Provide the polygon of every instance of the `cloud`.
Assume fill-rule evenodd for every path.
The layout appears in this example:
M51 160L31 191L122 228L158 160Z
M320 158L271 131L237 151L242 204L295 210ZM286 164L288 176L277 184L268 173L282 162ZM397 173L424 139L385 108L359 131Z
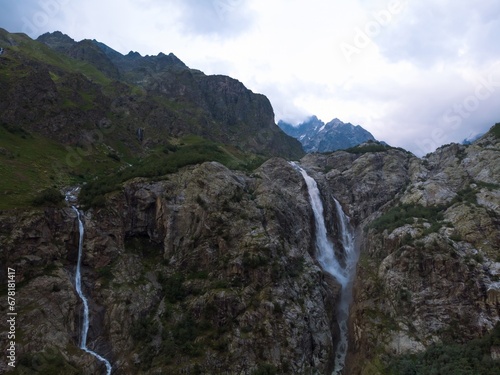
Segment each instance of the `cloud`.
M216 36L224 38L231 38L244 32L252 26L254 20L252 12L248 9L248 0L211 0L207 1L191 0L179 0L175 3L182 11L181 29L189 33L205 37Z
M378 138L409 150L420 156L432 151L445 143L459 142L470 135L487 131L500 117L500 109L497 104L500 100L500 78L500 74L490 80L488 71L480 72L470 79L454 71L443 72L437 71L428 71L425 75L418 71L409 81L402 85L395 81L387 82L376 91L369 90L365 87L359 87L359 102L365 103L364 113L374 114L361 123Z
M390 27L376 40L382 55L391 61L409 61L423 68L428 68L435 64L442 62L448 62L453 63L459 60L470 59L477 63L485 60L489 60L493 54L500 52L500 47L497 42L497 36L500 29L500 3L491 1L479 2L468 0L458 2L449 0L432 1L426 0L408 3L408 8L404 13L401 20Z
M3 1L1 5L2 11L0 14L0 26L10 32L22 32L23 26L23 18L30 19L36 9L37 3L35 0L28 0L23 2L15 1Z
M10 32L23 32L34 38L45 32L52 31L59 25L65 9L71 0L36 0L14 1L3 0L2 5L2 12L0 16L0 24Z
M29 33L33 38L46 31L60 30L75 39L94 38L123 53L133 50L143 54L174 53L189 66L211 74L224 74L240 80L251 90L269 96L277 118L297 123L313 113L326 122L336 117L343 121L362 125L377 138L421 154L450 141L460 141L471 133L484 131L500 119L500 83L493 86L489 92L482 90L476 93L482 76L488 78L488 71L500 58L500 44L496 41L500 32L500 3L496 0L454 2L450 0L354 0L349 2L338 0L173 0L86 0L35 0L13 1L0 0L4 2L0 18L1 26L11 31L22 31L33 24L39 33ZM340 46L355 43L360 31L369 33L369 40L348 59ZM394 2L401 5L396 11L391 7ZM494 80L500 82L500 70Z

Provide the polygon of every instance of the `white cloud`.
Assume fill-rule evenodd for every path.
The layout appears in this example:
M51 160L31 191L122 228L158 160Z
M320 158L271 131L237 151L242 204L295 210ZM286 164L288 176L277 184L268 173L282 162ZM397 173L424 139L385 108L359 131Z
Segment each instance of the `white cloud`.
M182 10L182 16L183 20L181 26L182 30L193 34L211 37L216 36L223 38L232 37L239 35L251 27L253 19L253 12L248 9L248 0L213 0L209 1L189 0L178 0L173 2Z
M471 133L485 131L500 118L500 84L493 87L487 98L474 101L479 77L488 75L488 69L500 59L500 44L496 41L500 31L500 3L495 0L453 2L449 0L424 0L417 2L406 0L287 0L167 0L110 0L106 1L42 0L29 0L22 2L12 0L5 5L0 21L10 28L22 30L24 19L32 20L36 13L45 11L42 5L53 2L66 3L40 28L40 33L59 29L76 39L95 38L124 53L134 49L142 54L174 53L189 66L211 74L226 74L238 79L253 91L268 95L273 105L277 118L297 122L312 114L327 122L336 116L344 121L362 125L378 138L421 154L444 143L461 140ZM353 53L346 58L345 45L354 46ZM461 105L471 109L460 113L456 106Z

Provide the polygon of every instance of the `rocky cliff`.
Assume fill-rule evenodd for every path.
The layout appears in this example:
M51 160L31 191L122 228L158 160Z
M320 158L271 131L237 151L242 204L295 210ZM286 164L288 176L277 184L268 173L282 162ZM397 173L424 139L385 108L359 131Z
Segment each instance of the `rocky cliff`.
M331 373L337 336L335 309L339 289L335 281L321 271L314 257L314 222L304 182L298 172L282 159L271 159L251 175L233 172L215 162L189 167L158 182L138 179L128 182L121 191L108 195L106 208L85 213L85 227L83 271L84 289L91 302L90 347L108 358L113 364L115 374L190 373ZM81 305L73 287L78 237L78 230L74 212L70 208L52 209L38 211L1 213L1 263L16 269L18 312L16 339L18 362L17 373L28 371L46 373L62 367L65 373L99 373L101 364L78 349ZM2 268L1 279L6 280L6 270Z
M136 52L123 55L94 40L75 41L68 36L58 32L44 34L35 41L22 34L12 34L0 28L0 47L4 52L0 57L0 163L5 166L0 183L0 194L7 198L0 202L0 209L26 207L39 193L48 188L60 189L72 184L93 181L97 177L115 175L124 169L139 165L194 164L204 161L218 161L233 168L251 169L271 157L297 159L304 155L300 143L280 130L275 124L272 106L265 96L251 92L240 82L230 77L217 75L208 76L200 71L188 67L174 55L160 53L155 56L142 56ZM143 177L158 173L151 168L149 173L137 173ZM220 157L213 157L214 150Z
M339 335L335 313L340 291L338 283L321 270L315 258L314 221L304 181L298 172L283 159L271 159L252 173L235 172L213 162L187 167L156 181L133 179L106 196L106 207L85 212L83 286L91 302L90 347L110 360L116 374L186 373L257 374L266 373L331 374L334 354ZM386 374L394 359L407 353L423 352L437 342L467 343L490 332L499 320L500 300L499 139L492 131L471 146L447 145L422 160L403 150L388 148L379 152L341 152L307 155L300 162L319 183L330 237L337 242L339 230L332 196L338 199L356 227L360 255L350 316L350 343L345 374ZM33 372L48 373L62 367L65 373L98 373L103 365L78 349L81 305L73 287L79 229L71 208L49 208L41 210L3 211L0 221L1 263L16 270L18 316L16 338L18 361L17 373ZM0 275L6 281L5 267Z
M279 130L274 121L274 112L268 99L263 95L253 93L240 82L230 77L219 75L206 75L195 69L191 69L172 53L153 56L142 56L136 52L123 55L100 42L88 40L77 42L59 32L43 34L36 40L75 60L85 62L96 68L109 79L131 85L137 90L131 95L111 95L115 100L111 106L118 104L128 115L133 117L137 128L144 128L147 139L163 139L166 135L197 134L212 140L233 145L245 150L274 156L291 157L300 157L303 153L299 143ZM128 91L125 85L122 90ZM106 90L109 98L110 90Z
M444 146L422 160L399 150L376 153L354 154L339 152L328 155L307 155L302 163L317 169L318 176L344 204L359 226L360 258L357 270L350 321L350 343L346 374L386 374L390 363L403 354L423 352L437 344L465 344L490 332L500 319L500 305L498 296L500 288L500 177L498 124L486 135L469 147L455 144ZM406 373L417 373L418 366L409 360ZM471 366L471 373L484 373Z
M230 77L214 75L208 76L197 70L188 67L174 55L160 53L156 56L142 56L136 52L123 55L96 41L84 40L78 42L59 32L44 34L34 41L21 34L11 34L0 28L0 45L5 51L0 60L0 83L2 87L0 95L0 124L49 137L67 145L82 143L98 144L103 142L102 136L92 138L92 134L113 126L113 132L107 132L104 141L110 146L132 149L134 156L142 155L155 145L164 145L173 138L191 134L267 156L300 157L303 153L300 143L282 132L274 122L274 114L270 102L265 96L253 93L240 82ZM143 137L137 142L137 129L142 129Z

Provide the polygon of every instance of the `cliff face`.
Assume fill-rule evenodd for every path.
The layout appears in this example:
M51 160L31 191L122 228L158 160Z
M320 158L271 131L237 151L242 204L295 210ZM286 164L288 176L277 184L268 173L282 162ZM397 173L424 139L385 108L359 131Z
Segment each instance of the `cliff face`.
M281 131L275 124L272 106L266 97L252 92L236 79L218 75L208 76L200 71L188 67L174 55L160 53L156 56L142 56L136 52L123 55L94 40L75 41L59 32L44 34L35 41L23 34L12 34L0 28L0 47L4 51L0 58L0 162L4 167L0 181L0 196L6 196L0 203L0 209L27 207L47 189L62 189L70 185L94 181L97 177L110 176L115 177L125 170L129 175L144 176L161 175L165 165L177 167L209 161L218 161L233 169L252 170L270 157L282 157L286 159L298 159L305 155L299 142Z
M83 290L89 296L91 321L88 341L91 348L110 359L117 374L164 373L249 373L260 370L287 373L331 372L337 333L334 311L338 295L337 283L321 271L314 258L314 222L303 178L283 159L271 159L250 176L233 172L215 162L187 168L160 181L133 180L120 191L108 196L107 208L86 212L83 266ZM3 212L1 221L2 264L16 268L18 311L17 340L18 370L47 371L58 366L69 374L81 369L86 373L98 373L101 365L78 349L81 315L81 304L73 288L78 239L78 230L74 212L68 208L28 212Z
M500 192L499 139L490 133L472 146L449 145L441 148L422 160L395 151L384 156L373 154L357 158L344 155L341 170L334 169L325 175L334 191L339 192L364 230L361 240L361 255L354 289L354 304L351 311L351 340L348 373L385 373L383 363L400 354L423 351L433 343L448 342L465 343L490 331L499 320L500 306L498 297L500 273ZM321 161L328 163L333 157Z
M26 181L52 187L81 178L84 168L93 171L106 161L124 173L97 192L97 208L86 211L83 266L83 288L90 301L89 347L110 359L116 374L194 374L331 373L339 334L336 317L340 286L320 269L315 258L315 226L307 190L301 175L283 159L273 158L251 173L235 172L215 162L186 166L200 161L187 155L197 151L202 161L224 152L240 164L247 150L268 155L301 156L301 149L274 126L272 108L265 97L251 93L241 83L228 77L204 75L187 67L173 55L142 57L135 52L124 56L92 40L78 43L60 35L46 36L45 42L72 59L19 35L11 35L0 29L0 46L7 48L0 61L2 90L0 94L2 197L24 193ZM385 374L390 361L400 354L424 351L436 342L465 342L489 332L500 319L500 203L499 124L489 133L470 146L447 145L421 160L404 151L377 144L329 154L309 154L299 162L319 183L330 240L338 244L340 232L333 197L337 197L356 228L360 256L350 317L350 340L346 374ZM79 349L82 305L73 287L79 235L75 212L69 207L0 211L0 289L5 302L8 266L16 270L16 351L18 367L11 373L97 374L103 365ZM188 133L223 142L225 146L190 144L182 146ZM81 170L71 168L71 153L91 144L89 155L80 152ZM127 151L150 156L131 165L121 160ZM126 172L134 169L155 179L126 179ZM98 180L87 174L88 186L105 185L105 173ZM0 346L6 347L7 327L1 325ZM50 165L65 160L67 167L50 172ZM40 144L46 155L32 153ZM48 143L44 135L60 143ZM8 368L0 362L0 373Z

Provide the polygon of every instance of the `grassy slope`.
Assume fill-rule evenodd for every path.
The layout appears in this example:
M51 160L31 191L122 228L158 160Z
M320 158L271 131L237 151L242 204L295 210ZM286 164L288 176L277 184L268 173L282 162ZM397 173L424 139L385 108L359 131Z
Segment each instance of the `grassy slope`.
M172 146L163 146L152 152L146 157L138 160L129 167L111 175L101 175L84 186L80 195L80 202L86 206L96 206L104 204L104 195L120 188L123 182L136 177L144 177L156 179L162 179L170 173L176 172L179 168L208 161L217 161L230 168L250 171L261 165L265 158L240 151L235 148L213 142L198 136L187 136L180 139L172 139Z
M94 174L113 170L124 164L108 157L104 150L94 149L92 154L82 158L76 162L72 158L78 152L76 148L70 152L62 145L49 139L36 135L32 135L25 133L13 133L0 125L0 209L6 209L30 206L32 200L38 192L49 187L59 188L80 182Z
M26 61L35 61L59 68L65 71L75 73L80 73L84 75L89 79L106 87L111 83L111 79L107 77L95 67L88 63L70 58L51 49L47 46L41 43L34 41L24 34L9 34L0 28L0 47L7 48L7 53L1 58L10 58L9 56L12 52L17 56L23 57ZM4 40L11 38L15 45L8 45Z

